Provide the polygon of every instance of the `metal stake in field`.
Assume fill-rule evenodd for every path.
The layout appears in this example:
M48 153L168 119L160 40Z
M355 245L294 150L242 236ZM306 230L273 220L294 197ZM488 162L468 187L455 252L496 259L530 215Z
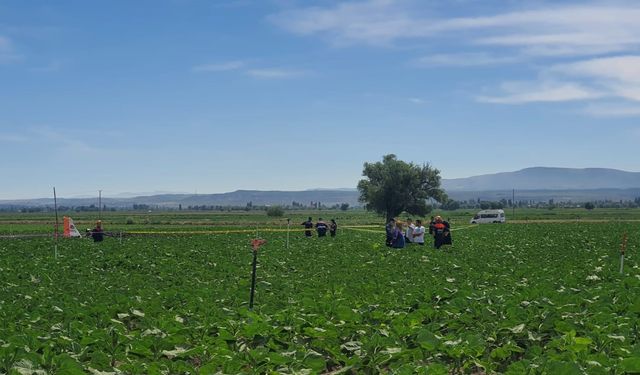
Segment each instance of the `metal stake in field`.
M55 226L54 237L55 241L54 246L54 257L57 258L58 250L58 242L59 232L58 234L59 228L58 214L57 207L57 199L55 187L53 187L54 201L55 222Z
M261 246L266 243L266 240L256 238L251 241L253 255L252 270L252 277L250 294L249 309L251 310L253 309L255 289L256 279L257 261L257 257L258 251Z
M513 189L512 192L512 219L515 219L515 189Z
M286 242L286 246L287 250L289 248L290 226L290 218L287 218L287 233Z
M625 232L623 235L623 237L621 245L621 249L620 268L620 273L622 276L623 272L624 260L626 248L627 247L628 237L627 233Z

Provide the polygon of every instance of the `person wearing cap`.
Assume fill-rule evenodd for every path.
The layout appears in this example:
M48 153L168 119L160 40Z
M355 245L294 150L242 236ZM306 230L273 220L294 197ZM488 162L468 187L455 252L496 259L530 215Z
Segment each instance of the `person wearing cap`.
M450 226L448 222L443 220L440 216L435 216L435 222L433 227L434 247L439 250L442 245L451 245L452 241L450 231Z
M93 238L94 242L99 242L103 241L104 237L104 233L101 220L97 220L95 228L91 231L91 237Z

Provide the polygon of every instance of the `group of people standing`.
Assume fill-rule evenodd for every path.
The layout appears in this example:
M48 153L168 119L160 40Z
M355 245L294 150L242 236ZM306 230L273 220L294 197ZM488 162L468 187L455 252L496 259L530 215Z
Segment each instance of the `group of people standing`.
M331 219L329 223L324 222L322 218L319 218L317 223L315 224L315 228L317 232L318 237L325 237L328 230L331 237L335 237L337 230L337 224L335 219ZM311 217L306 221L300 224L305 227L305 233L304 231L306 237L312 237L312 232L314 225Z
M405 223L392 219L386 224L386 245L393 248L403 248L409 243L414 243L423 246L425 242L426 229L422 224L422 220L416 220L414 225L412 218L408 218ZM444 220L439 216L431 218L428 229L428 234L434 238L434 248L439 249L444 245L451 245L452 242L449 222Z

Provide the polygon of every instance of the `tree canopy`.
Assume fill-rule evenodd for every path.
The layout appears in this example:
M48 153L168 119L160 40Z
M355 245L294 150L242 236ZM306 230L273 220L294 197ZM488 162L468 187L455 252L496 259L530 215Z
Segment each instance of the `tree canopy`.
M384 216L388 220L404 212L419 216L424 216L430 212L431 208L427 203L427 199L433 199L439 202L447 201L447 195L441 187L441 179L439 170L432 167L428 164L418 165L398 160L394 154L384 155L382 162L364 163L363 174L365 178L359 181L358 188L360 195L359 200L365 204L365 208Z

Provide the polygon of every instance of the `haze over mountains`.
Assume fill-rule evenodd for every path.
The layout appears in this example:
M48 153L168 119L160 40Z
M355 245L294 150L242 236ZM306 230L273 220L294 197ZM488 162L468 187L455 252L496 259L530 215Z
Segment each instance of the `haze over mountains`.
M515 189L520 190L579 190L602 189L619 189L640 188L640 172L628 172L614 169L598 168L575 169L568 168L532 167L513 172L507 172L454 179L443 179L443 187L448 191L482 191Z
M545 201L551 199L558 201L631 200L640 196L640 172L628 172L614 169L598 168L577 169L567 168L534 167L512 172L508 172L453 179L442 179L443 186L452 199L461 200L477 199L488 200L510 199L515 188L517 200ZM130 197L102 197L102 203L109 207L130 207L134 204L146 204L150 206L168 207L209 206L245 206L249 201L254 205L291 205L294 201L308 206L311 202L320 202L326 206L344 203L358 207L358 192L354 187L341 189L319 189L300 191L274 191L242 190L219 194L159 194ZM53 205L53 198L41 198L40 199L0 200L0 208L14 206L29 206L33 207ZM96 197L86 198L60 198L57 203L62 206L87 206L98 203Z
M514 194L517 201L531 201L538 202L552 199L557 202L564 201L580 202L606 200L616 201L621 200L632 200L640 196L640 172L630 172L613 169L601 168L587 168L583 169L542 167L532 167L513 172L496 173L456 179L445 179L442 183L450 198L457 200L467 200L476 199L492 201L503 199L511 199Z

